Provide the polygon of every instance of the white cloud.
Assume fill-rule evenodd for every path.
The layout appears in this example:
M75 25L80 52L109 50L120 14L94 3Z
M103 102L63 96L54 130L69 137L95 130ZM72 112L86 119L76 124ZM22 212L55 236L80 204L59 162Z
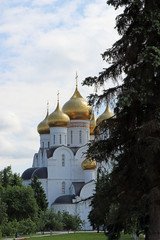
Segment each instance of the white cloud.
M55 109L58 89L60 92L60 102L61 106L72 96L75 86L75 72L78 71L80 83L85 77L96 75L107 64L102 61L100 54L111 45L119 37L114 29L116 12L102 1L96 0L92 1L82 0L66 1L46 0L13 0L12 2L8 0L2 0L2 7L0 11L0 50L1 54L0 67L0 100L2 104L0 106L1 115L0 120L0 130L1 132L0 143L2 147L0 151L0 167L11 162L12 166L16 166L16 172L22 171L23 164L31 163L27 166L31 168L33 153L37 151L39 146L39 137L36 128L39 122L45 117L47 99L50 103L50 113ZM85 87L82 88L79 82L79 89L85 98L92 89ZM27 167L24 166L23 171ZM21 163L20 159L23 159Z

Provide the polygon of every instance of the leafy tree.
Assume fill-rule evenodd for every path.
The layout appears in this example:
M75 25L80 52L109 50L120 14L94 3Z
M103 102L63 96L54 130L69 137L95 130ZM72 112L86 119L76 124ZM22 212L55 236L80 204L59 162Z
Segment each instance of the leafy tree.
M39 230L44 232L45 230L49 231L50 230L54 230L58 231L63 230L62 214L59 212L60 213L55 213L53 208L49 209L45 210L47 211L41 211L40 216L39 214L38 227Z
M9 186L22 186L22 180L20 176L18 175L20 174L14 173L13 175L11 168L11 166L7 166L7 167L0 171L0 184L5 188L7 188Z
M77 215L72 215L67 212L64 211L62 214L63 222L64 226L64 230L68 230L67 231L71 230L75 231L80 229L82 224L83 224L83 223L79 216Z
M30 219L32 218L26 218L28 219L24 219L19 222L18 231L20 233L27 234L34 233L36 230L36 224L35 222Z
M160 183L159 179L160 173L160 163L159 159L160 153L160 64L160 0L109 0L106 2L116 8L123 7L123 12L116 19L116 27L121 37L118 41L113 44L112 48L105 51L102 56L110 65L100 73L98 77L90 77L85 80L83 84L91 85L95 85L97 88L103 86L108 79L112 79L116 84L121 77L123 82L112 88L103 90L102 94L98 95L97 93L90 95L90 104L99 106L106 99L107 103L116 97L115 113L116 117L103 122L100 127L108 137L106 140L99 140L90 144L89 154L98 161L111 161L113 165L111 176L112 189L115 193L115 197L116 205L110 205L112 211L112 224L107 225L110 239L114 239L119 237L119 233L123 228L127 232L131 232L131 226L137 226L137 231L144 230L145 234L147 240L155 240L160 239ZM112 191L110 193L112 197Z
M34 176L34 177L31 182L31 186L34 191L34 195L38 206L39 208L39 214L40 212L40 211L44 211L46 210L48 206L48 202L46 198L46 196L44 190L40 181L39 181L37 176Z
M13 186L22 186L22 178L16 173L14 173L14 175L13 173L10 181L10 185Z
M34 197L34 193L31 187L19 186L9 186L5 191L3 195L2 200L7 206L7 210L6 212L8 216L8 220L11 221L16 220L18 221L29 218L29 217L33 220L35 220L37 216L38 207L36 201Z
M9 184L10 186L10 183L12 176L11 166L8 166L1 171L0 172L0 181L2 186L6 188Z

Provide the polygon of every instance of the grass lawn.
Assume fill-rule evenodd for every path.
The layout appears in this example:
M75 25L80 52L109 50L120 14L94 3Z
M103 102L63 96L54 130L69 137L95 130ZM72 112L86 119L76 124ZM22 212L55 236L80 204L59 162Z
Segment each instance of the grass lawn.
M106 240L106 235L105 237L104 233L92 233L94 232L88 233L89 232L85 233L75 233L67 234L55 235L53 234L52 236L44 237L46 236L38 238L39 240L43 239L44 240ZM31 240L36 240L36 238L35 237L31 237Z
M79 233L72 233L68 234L54 235L45 237L44 235L44 237L40 237L39 240L107 240L107 237L103 234L105 233L87 232L83 232ZM120 239L121 240L133 240L133 237L130 235L123 235L123 233ZM34 237L29 238L32 240L36 240L36 238ZM144 238L139 238L142 239Z

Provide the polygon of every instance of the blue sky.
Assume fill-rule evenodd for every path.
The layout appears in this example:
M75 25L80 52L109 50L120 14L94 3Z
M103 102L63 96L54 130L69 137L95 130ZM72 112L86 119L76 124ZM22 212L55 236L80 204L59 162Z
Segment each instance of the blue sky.
M119 12L106 5L106 0L4 0L0 0L1 5L0 12L0 99L0 123L0 170L11 164L13 172L22 173L26 168L31 167L34 153L38 151L39 145L39 136L37 132L37 126L41 120L43 120L46 114L47 101L49 101L51 113L55 109L57 98L57 91L60 90L60 101L61 107L72 95L75 88L75 75L77 70L79 78L79 90L85 99L93 90L92 88L82 87L81 82L85 77L97 75L106 64L101 58L101 53L112 45L118 38L117 32L114 28L115 24L115 18Z

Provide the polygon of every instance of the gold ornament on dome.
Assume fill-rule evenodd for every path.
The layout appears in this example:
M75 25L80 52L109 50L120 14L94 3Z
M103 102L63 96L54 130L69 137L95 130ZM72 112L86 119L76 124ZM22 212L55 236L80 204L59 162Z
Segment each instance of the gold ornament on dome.
M40 135L43 134L49 134L50 133L50 129L48 123L49 110L48 109L48 102L47 104L47 113L45 119L41 122L39 124L37 128L37 130Z
M48 125L51 127L66 127L68 126L70 122L70 118L61 110L59 103L59 92L58 95L58 99L57 106L55 111L49 115L48 120Z
M90 135L94 135L94 130L96 126L96 121L94 113L92 115L92 119L90 121Z
M114 116L114 115L110 110L108 106L108 104L104 112L97 118L96 123L97 126L104 120L108 119Z
M92 109L84 98L83 98L78 90L77 81L78 76L76 73L76 87L75 91L73 95L68 102L65 103L62 109L64 113L65 113L69 116L71 120L90 120L92 116Z
M97 165L96 161L91 159L92 158L87 158L82 162L81 166L83 170L95 170L97 166Z

